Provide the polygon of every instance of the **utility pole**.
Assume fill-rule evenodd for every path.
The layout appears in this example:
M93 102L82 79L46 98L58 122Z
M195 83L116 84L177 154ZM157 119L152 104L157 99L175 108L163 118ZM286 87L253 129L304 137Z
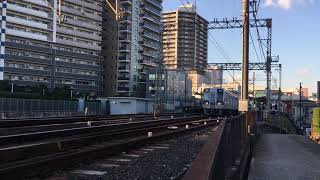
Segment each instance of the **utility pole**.
M272 93L271 86L271 72L272 56L271 47L272 27L272 21L270 18L267 22L268 33L267 44L267 56L266 63L267 81L267 85L266 102L266 107L267 115L269 116L271 100L271 91Z
M242 80L241 95L241 99L239 103L239 111L245 112L248 111L248 107L249 103L248 102L248 74L249 54L249 1L247 0L242 0L242 10L243 10L242 14L243 18L242 37L243 43L242 66Z
M184 101L185 106L184 104L185 108L184 106L185 110L187 106L187 78L188 80L187 75L187 71L183 71L186 73L184 73L185 77L185 81L184 88L185 86L184 92L184 94L185 98L184 96L185 103Z
M281 111L280 106L281 106L281 102L282 90L282 67L280 63L279 68L279 84L278 99L278 107L279 111Z
M255 100L255 72L253 72L253 99L254 109L256 105Z
M302 84L300 81L299 94L299 117L300 125L301 127L302 115L302 103L301 105L302 101Z

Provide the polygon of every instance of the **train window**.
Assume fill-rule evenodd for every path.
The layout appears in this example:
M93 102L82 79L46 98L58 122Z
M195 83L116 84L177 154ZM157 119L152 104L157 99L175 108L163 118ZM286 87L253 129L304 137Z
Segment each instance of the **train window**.
M223 89L217 89L217 103L222 103L223 101L224 92Z

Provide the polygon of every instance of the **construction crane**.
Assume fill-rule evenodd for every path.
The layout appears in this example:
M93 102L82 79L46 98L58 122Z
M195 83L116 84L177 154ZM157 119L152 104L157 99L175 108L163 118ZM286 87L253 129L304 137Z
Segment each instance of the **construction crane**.
M51 9L54 14L56 13L57 18L58 18L58 22L59 24L63 22L64 22L65 18L65 17L62 13L62 0L58 0L57 6L58 4L57 12L56 12L56 8L52 6L50 2L48 1L50 0L41 0L47 3L50 9ZM114 5L113 6L111 2L108 2L111 0L102 0L102 2L106 2L106 3L115 15L116 17L117 22L120 18L119 1L120 0L115 0L115 8Z
M117 22L120 18L121 17L119 7L119 0L115 0L115 7L108 1L110 0L105 0L105 1L110 8L114 13L116 16L116 18Z

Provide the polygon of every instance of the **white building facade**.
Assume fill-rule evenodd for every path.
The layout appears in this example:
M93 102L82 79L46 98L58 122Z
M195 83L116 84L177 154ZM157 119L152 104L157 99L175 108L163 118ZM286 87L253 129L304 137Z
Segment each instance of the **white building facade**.
M25 86L31 86L43 84L50 88L69 86L77 91L90 92L97 94L102 94L103 88L101 45L102 38L101 33L102 29L101 25L102 21L102 1L98 0L63 0L61 8L61 16L58 16L58 4L57 0L3 0L0 2L1 28L0 67L0 80L7 80L11 81L15 84Z
M147 74L150 72L154 72L158 67L162 60L161 49L162 45L161 40L161 32L162 26L161 22L162 12L162 0L120 0L120 9L122 15L119 26L119 38L118 69L117 96L146 97L146 86Z

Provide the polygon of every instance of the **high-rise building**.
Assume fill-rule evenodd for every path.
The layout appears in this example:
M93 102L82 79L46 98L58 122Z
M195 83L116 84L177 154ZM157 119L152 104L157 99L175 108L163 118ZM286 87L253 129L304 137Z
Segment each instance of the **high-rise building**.
M14 84L30 86L43 84L51 88L68 86L76 91L94 94L101 95L103 91L103 71L101 51L102 31L102 0L62 0L61 12L59 11L58 0L2 0L0 4L1 25L0 70L0 80L11 80Z
M206 20L196 13L195 7L189 4L182 7L175 11L165 12L163 16L164 33L163 34L163 50L164 62L169 69L199 70L202 71L207 67L208 35L208 21Z
M105 3L104 2L102 16L103 17L102 28L102 51L104 71L103 76L104 74L104 95L107 97L111 97L116 96L117 74L117 66L118 44L118 20L117 20L115 12L112 10L117 8L116 0L109 0L109 2L112 7L111 7Z
M150 72L155 72L162 59L162 50L161 33L162 26L161 22L162 12L162 0L120 0L121 18L119 24L118 66L117 95L121 96L146 97L146 86L147 74Z
M320 81L317 81L317 103L320 104Z
M308 88L301 88L302 97L307 98L309 97Z

